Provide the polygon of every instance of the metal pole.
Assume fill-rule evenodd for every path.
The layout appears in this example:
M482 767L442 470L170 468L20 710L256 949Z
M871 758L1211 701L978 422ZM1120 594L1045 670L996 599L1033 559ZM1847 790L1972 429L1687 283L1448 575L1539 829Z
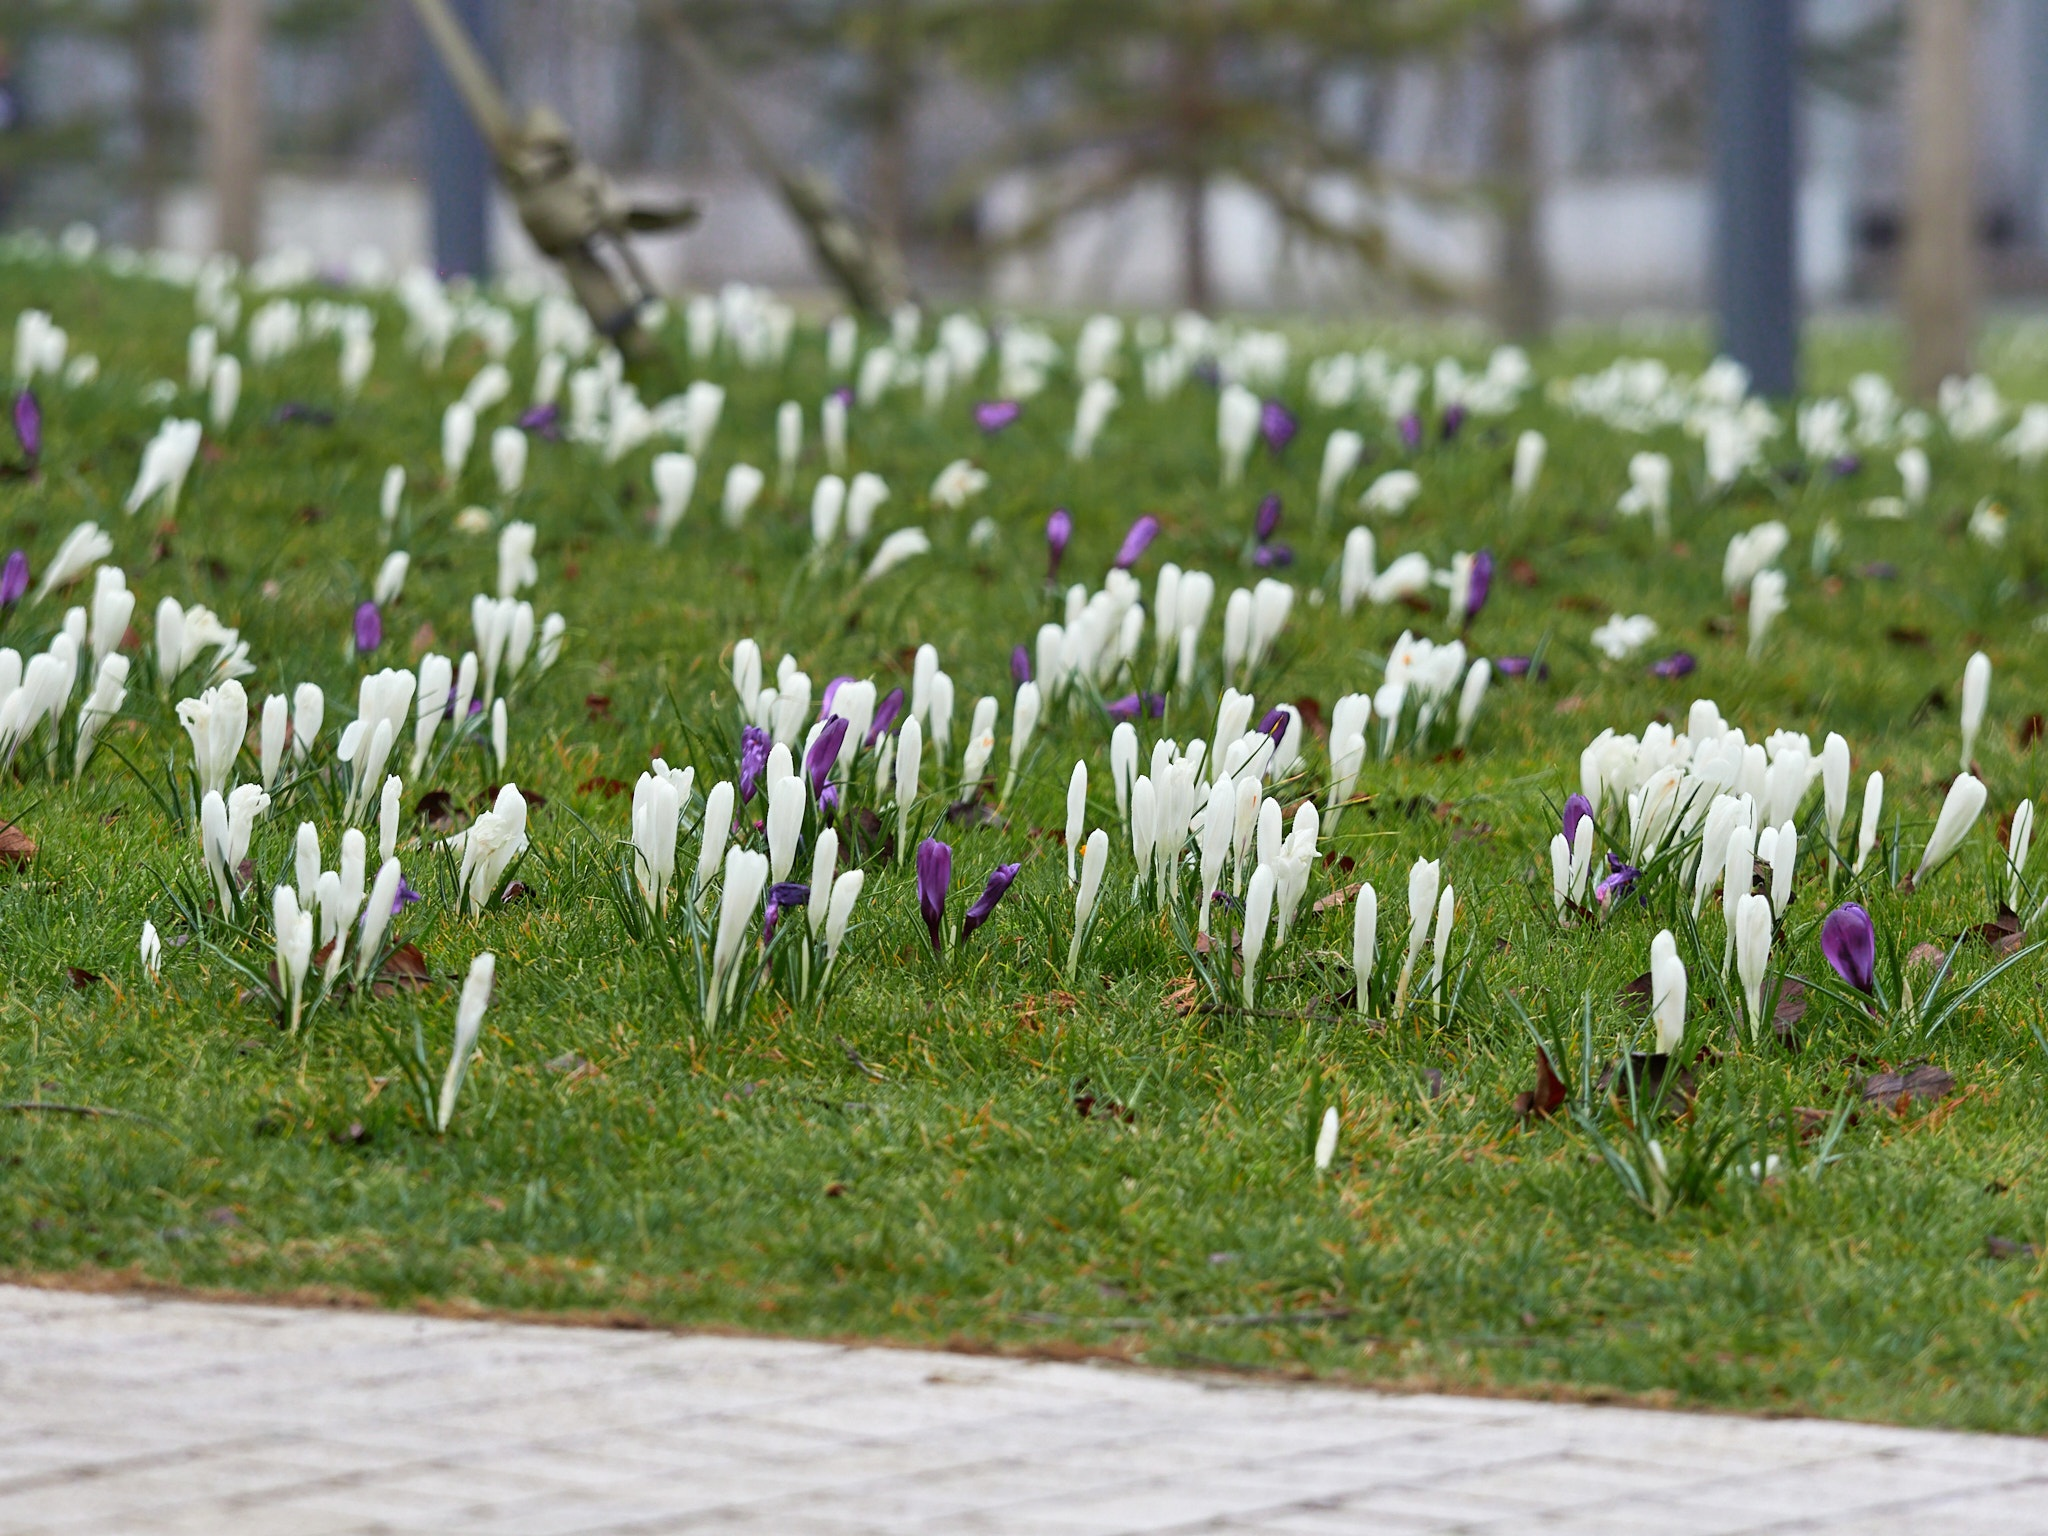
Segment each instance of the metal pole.
M1907 87L1909 138L1907 240L1901 279L1901 301L1907 348L1908 385L1917 398L1933 398L1945 377L1968 374L1975 323L1976 267L1974 177L1976 106L1972 93L1975 5L1969 0L1912 0L1907 9Z
M490 275L490 215L494 176L491 152L433 45L422 30L419 46L425 143L423 149L431 215L435 265L444 276L467 275L480 280ZM495 9L490 0L448 0L448 6L486 61L495 61L498 51Z
M1713 7L1713 152L1715 187L1715 294L1720 348L1748 368L1755 388L1764 395L1785 396L1796 390L1799 342L1794 210L1796 166L1794 128L1796 45L1792 0L1717 0Z

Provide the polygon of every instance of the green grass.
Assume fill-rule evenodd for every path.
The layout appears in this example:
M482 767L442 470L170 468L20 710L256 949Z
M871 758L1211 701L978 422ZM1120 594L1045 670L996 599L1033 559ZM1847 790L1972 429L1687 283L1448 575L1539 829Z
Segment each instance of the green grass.
M959 685L958 723L984 691L1008 700L1007 655L1043 621L1041 519L1057 503L1077 514L1068 574L1093 584L1138 511L1166 519L1142 576L1167 557L1212 571L1227 593L1257 495L1283 494L1301 584L1325 580L1342 532L1311 527L1322 412L1281 462L1258 456L1242 493L1216 491L1213 395L1197 384L1167 406L1127 393L1090 467L1064 458L1074 388L1061 380L1005 435L982 441L960 396L933 420L913 400L854 420L854 458L893 487L879 525L926 524L936 551L868 588L802 571L816 431L791 505L770 494L742 534L716 527L715 490L734 457L772 466L772 408L828 388L817 332L803 330L787 373L718 368L732 392L688 522L666 552L646 538L647 450L610 469L579 448L541 443L515 509L541 528L539 607L569 616L568 652L513 709L512 777L541 795L523 901L475 920L454 916L449 870L405 856L427 899L401 920L439 978L429 991L326 1008L293 1040L228 965L180 932L158 881L196 872L195 842L106 751L77 788L27 774L0 784L0 808L41 846L29 867L0 871L0 1097L113 1107L143 1119L0 1113L0 1251L16 1276L84 1274L269 1295L298 1290L805 1334L1119 1351L1135 1359L1493 1390L1629 1394L1663 1402L2048 1432L2042 1263L1986 1258L1986 1236L2048 1240L2048 1069L2038 968L2010 971L1928 1040L1815 1001L1797 1054L1725 1041L1725 1011L1694 1006L1692 1028L1718 1045L1694 1118L1785 1148L1791 1107L1832 1107L1863 1072L1930 1056L1962 1085L1938 1108L1864 1109L1828 1166L1758 1182L1735 1171L1660 1222L1640 1213L1569 1118L1523 1125L1510 1102L1534 1080L1533 1046L1507 1000L1564 1023L1592 998L1596 1057L1608 1060L1643 1027L1618 996L1670 914L1636 909L1562 933L1551 918L1544 850L1585 740L1713 699L1755 738L1778 726L1849 737L1858 773L1883 768L1910 867L1954 767L1956 684L1973 647L1998 667L1979 758L1993 805L1956 864L1910 898L1868 880L1858 895L1906 949L1990 916L1994 821L2043 784L2017 727L2044 700L2048 543L2039 475L1936 436L1934 503L1910 524L1868 523L1855 509L1896 482L1885 465L1691 504L1697 449L1678 436L1677 548L1609 512L1637 442L1532 400L1505 429L1483 421L1421 458L1424 500L1380 529L1382 554L1491 547L1502 573L1472 640L1491 655L1547 649L1548 682L1497 682L1469 754L1372 763L1332 845L1381 891L1383 945L1398 942L1409 862L1443 857L1470 962L1457 1014L1370 1024L1332 1012L1348 953L1349 909L1306 918L1256 1016L1174 1008L1188 963L1170 930L1126 912L1127 846L1110 872L1107 921L1079 985L1060 979L1070 898L1056 841L1072 759L1092 762L1091 821L1115 828L1102 723L1056 712L1002 826L956 829L955 911L998 861L1024 860L1019 885L962 957L930 963L907 873L875 867L824 1016L772 1002L711 1038L678 1006L662 967L624 938L604 890L628 803L604 794L728 707L730 643L747 633L810 671L907 682L911 648L932 641ZM375 494L386 463L408 465L411 578L378 662L467 646L469 595L493 584L494 540L453 531L456 509L489 498L481 447L462 496L435 492L439 412L477 362L460 346L442 378L421 378L383 315L377 371L359 403L336 400L330 344L250 375L238 424L206 450L172 532L118 507L161 410L138 401L148 379L182 375L187 295L101 272L0 263L0 320L41 303L104 363L96 385L47 390L44 475L0 481L0 545L44 558L81 517L110 528L146 618L165 592L211 605L253 644L252 698L311 679L330 697L325 755L354 704L348 621L381 557ZM1375 687L1379 656L1406 623L1441 635L1443 613L1298 607L1260 703ZM481 948L500 956L483 1046L449 1135L432 1135L378 1031L423 1021L437 1063L452 1029L456 978ZM1726 538L1770 514L1791 522L1792 609L1752 666L1718 583ZM141 767L189 756L167 707L138 686L110 742ZM1665 634L1637 663L1601 662L1586 635L1611 609L1655 615ZM1793 970L1815 974L1826 877L1809 852L1787 929ZM1551 463L1532 507L1509 510L1504 480L1515 427L1546 430ZM924 507L937 467L967 453L989 469L991 489L963 515ZM1886 343L1855 330L1816 341L1813 375L1833 387ZM1970 543L1961 516L1985 494L2013 511L2003 552ZM437 781L464 803L500 776L469 752ZM170 940L160 987L142 977L134 943L146 915ZM303 811L336 831L310 795L257 833L273 865ZM0 643L42 648L56 604L12 615ZM1834 581L1805 568L1822 517L1844 527ZM1335 1164L1318 1177L1310 1153L1326 1105L1343 1115ZM1642 663L1679 646L1700 657L1691 679L1659 682ZM1590 366L1615 344L1581 336L1542 371ZM1213 683L1167 729L1210 734ZM286 399L336 410L332 426L272 420ZM1001 526L993 551L969 553L965 530L983 512ZM1076 1112L1081 1089L1130 1115ZM1993 963L1975 944L1956 963L1970 977Z

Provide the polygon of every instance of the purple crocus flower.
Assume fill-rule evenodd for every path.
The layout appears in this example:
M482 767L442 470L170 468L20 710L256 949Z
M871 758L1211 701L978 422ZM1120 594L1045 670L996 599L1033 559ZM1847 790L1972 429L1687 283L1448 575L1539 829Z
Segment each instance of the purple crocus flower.
M986 921L1009 888L1022 866L1018 863L1010 863L997 867L990 875L980 896L967 910L963 919L960 937L963 942Z
M811 784L814 794L821 794L828 783L850 724L845 716L834 715L820 730L805 755L804 770L807 781Z
M1277 530L1281 521L1283 506L1281 498L1276 494L1269 494L1262 499L1255 514L1254 535L1256 542L1262 545L1269 541Z
M1610 872L1596 884L1594 894L1596 901L1603 906L1608 906L1628 893L1641 876L1641 870L1626 863L1610 851L1606 856Z
M828 718L832 713L832 705L838 691L843 685L856 680L849 675L836 676L827 684L821 699L818 717L821 721Z
M1073 524L1071 513L1065 507L1058 507L1049 515L1046 526L1046 538L1049 555L1047 583L1056 582L1063 557L1072 536Z
M1410 412L1401 417L1397 424L1397 432L1404 448L1411 453L1417 451L1421 446L1423 431L1421 420L1418 414Z
M821 816L828 823L835 819L841 804L840 788L837 784L827 783L818 796L818 805Z
M987 435L994 435L1016 422L1021 415L1022 408L1019 401L1005 399L979 402L973 409L973 417L977 427Z
M1453 403L1444 410L1440 427L1440 441L1447 442L1454 440L1461 430L1467 416L1466 406L1460 403Z
M1294 553L1291 547L1285 543L1261 544L1253 553L1253 563L1255 567L1263 569L1285 568L1293 563Z
M302 401L287 401L280 404L272 413L272 420L278 424L302 423L322 427L333 425L335 418L332 412Z
M1874 991L1875 941L1874 925L1866 909L1859 904L1851 902L1842 904L1829 913L1822 925L1821 944L1825 958L1838 975L1851 986L1867 994Z
M854 393L851 387L846 385L842 385L829 392L828 398L835 399L843 406L850 407L854 401Z
M395 917L401 914L405 907L423 900L423 894L412 887L401 873L398 889L394 897L391 915Z
M1537 666L1533 657L1524 655L1511 655L1493 658L1492 665L1496 674L1508 677L1521 678L1533 675L1539 680L1547 679L1549 672L1547 665Z
M1033 680L1033 670L1030 652L1024 645L1020 644L1013 647L1010 669L1014 687L1020 688L1024 684Z
M1117 721L1131 721L1146 717L1163 718L1164 696L1156 693L1134 693L1106 703L1105 710L1111 719Z
M1289 721L1289 712L1281 707L1276 706L1269 709L1261 718L1256 728L1257 733L1269 737L1277 744L1285 732Z
M383 627L380 613L374 602L366 601L359 606L354 617L354 641L357 652L366 654L377 650L381 644L383 636Z
M785 908L806 906L810 892L808 884L792 881L785 881L770 885L766 896L767 910L763 928L763 944L772 940L780 914Z
M7 556L4 566L0 566L0 607L11 607L27 593L30 582L30 567L25 551L17 548Z
M950 883L953 853L949 845L927 837L918 846L915 857L917 890L920 909L936 956L943 953L942 927L946 897Z
M42 416L39 403L33 389L23 388L16 397L13 407L13 427L27 464L32 467L39 461L42 443Z
M739 759L739 793L743 804L751 801L772 748L772 737L767 729L754 725L746 725L742 730Z
M1684 678L1696 669L1696 659L1690 652L1680 651L1653 662L1649 669L1655 676L1666 679Z
M905 698L903 689L899 687L893 689L880 701L863 744L868 748L873 748L892 730L904 708Z
M1139 517L1125 535L1114 563L1115 568L1129 570L1143 555L1160 530L1160 521L1157 516L1149 513Z
M556 404L549 403L530 407L517 418L517 426L524 431L552 439L560 436L558 426L560 411Z
M1276 457L1284 451L1299 432L1299 420L1280 400L1268 398L1261 403L1260 432L1269 452Z
M1590 800L1583 793L1573 793L1566 800L1562 818L1562 831L1568 845L1576 847L1576 834L1580 823L1593 815L1593 809Z
M1838 478L1846 478L1858 474L1862 467L1861 458L1853 454L1844 454L1833 459L1830 463L1829 468L1832 475Z
M1494 570L1494 560L1489 550L1482 549L1473 554L1467 586L1464 621L1468 625L1477 617L1488 599Z

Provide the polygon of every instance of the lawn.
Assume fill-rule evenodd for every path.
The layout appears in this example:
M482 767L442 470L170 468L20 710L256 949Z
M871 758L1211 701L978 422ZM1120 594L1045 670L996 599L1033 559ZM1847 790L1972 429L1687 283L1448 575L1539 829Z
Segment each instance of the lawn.
M438 370L412 355L397 302L311 286L292 298L371 307L377 355L359 397L344 396L330 336L255 362L247 332L267 295L243 295L239 410L205 439L177 510L121 508L161 420L206 412L186 376L193 289L18 247L0 265L0 324L39 306L100 364L88 383L39 376L41 463L0 479L0 550L25 549L36 579L76 523L98 522L136 594L127 703L80 778L25 749L0 787L0 817L35 845L0 864L0 1251L11 1276L319 1296L1019 1351L1096 1350L1151 1364L2048 1432L2042 1244L2048 1244L2048 1027L2034 954L1964 994L2001 962L2005 826L2041 785L2048 547L2039 471L1981 441L1931 423L1927 503L1898 521L1864 515L1899 488L1894 441L1806 465L1790 419L1732 487L1703 490L1701 444L1673 425L1638 435L1566 408L1549 383L1640 351L1697 372L1699 344L1582 335L1535 359L1537 381L1504 416L1475 412L1448 441L1426 387L1416 449L1373 406L1312 404L1309 360L1370 338L1300 326L1276 395L1299 415L1299 437L1220 489L1214 380L1147 399L1136 345L1120 349L1122 397L1088 463L1067 456L1078 385L1063 362L1010 426L986 433L972 408L1001 394L993 358L929 413L915 382L850 411L850 465L889 484L866 547L811 554L819 401L836 385L821 325L802 319L784 362L690 357L680 314L664 333L678 378L714 377L729 391L681 525L656 547L649 442L619 457L535 430L523 488L496 491L487 440L526 408L537 358L530 310L513 305L512 397L486 411L462 482L442 485L442 412L485 363L480 337L459 333ZM1444 589L1340 612L1339 555L1363 488L1395 466L1421 476L1412 508L1371 518L1380 558L1489 550L1496 574L1466 638L1475 655L1538 658L1528 677L1495 676L1466 744L1372 751L1249 1010L1222 943L1190 945L1198 845L1189 840L1172 915L1136 898L1100 698L1051 701L1009 792L1013 652L1067 607L1046 588L1048 512L1073 512L1062 578L1094 590L1141 512L1161 527L1134 567L1149 606L1163 561L1216 577L1195 675L1139 737L1215 735L1226 594L1270 575L1298 588L1288 621L1251 685L1258 703L1317 701L1274 799L1326 801L1335 700L1376 690L1401 632L1452 639ZM712 782L735 778L734 643L745 635L808 673L908 688L925 643L954 680L952 777L976 698L1000 701L989 789L953 816L928 758L910 832L953 848L945 955L936 958L865 751L839 813L866 878L825 1000L795 998L802 908L784 910L775 973L708 1024L677 920L664 941L621 887L634 783L656 756L696 774L688 830ZM1698 697L1748 734L1841 732L1854 755L1846 864L1869 770L1886 777L1881 841L1860 876L1829 877L1823 787L1797 800L1801 855L1770 963L1810 984L1786 1040L1748 1030L1715 896L1694 925L1683 848L1561 923L1547 851L1590 739L1663 721L1682 731ZM405 776L398 857L421 898L391 921L425 971L316 997L293 1035L269 986L273 885L308 819L333 860L348 772L334 754L366 673L472 647L471 596L497 591L501 523L538 529L533 607L568 621L560 660L512 689L503 771L482 732ZM179 700L201 691L203 665L159 689L152 626L163 596L208 606L248 644L250 735L228 782L257 778L262 699L317 682L327 724L254 828L245 918L222 913L202 866ZM1351 886L1374 884L1383 957L1406 949L1409 866L1429 858L1457 892L1442 994L1355 1003ZM1655 1107L1600 1076L1649 1037L1648 999L1628 990L1666 927L1690 971L1689 1088ZM1990 801L1952 862L1904 892L1957 767L1962 672L1977 649L1994 668L1975 764ZM528 850L486 912L462 911L455 854L437 847L512 780L529 796ZM1920 1000L1854 1007L1821 953L1822 917L1855 899ZM1721 580L1728 539L1770 518L1785 522L1788 608L1748 658L1749 618ZM1114 843L1091 938L1071 975L1066 795L1076 759L1089 766L1086 820ZM498 958L479 1044L444 1135L432 1123L464 973L483 950ZM1644 448L1674 462L1670 540L1614 509ZM0 645L39 654L91 581L0 616ZM1810 372L1833 391L1886 345L1853 327L1815 339ZM1340 425L1368 443L1326 527L1315 516L1323 442ZM353 622L391 548L412 562L369 653ZM1485 364L1483 344L1411 329L1385 339L1397 357ZM1611 613L1652 616L1658 637L1618 662L1590 639ZM1249 568L1256 506L1276 494L1290 566ZM727 468L760 465L768 485L738 530L718 515ZM791 488L777 486L776 406L801 401L806 437ZM969 940L956 928L990 870L1017 861L1016 884ZM989 477L963 509L935 506L926 488L962 457ZM932 549L863 582L880 534L916 525ZM2023 333L2000 341L2001 385L2022 400L2041 355ZM1537 1033L1550 1040L1566 1103L1518 1114L1538 1080ZM1953 1077L1925 1098L1863 1089L1925 1061ZM1535 491L1510 495L1517 434L1548 438ZM1970 532L1982 498L2009 511L2002 547ZM1135 667L1103 695L1152 686L1150 620ZM379 521L388 465L409 474L396 523ZM163 937L160 980L137 957L145 918ZM1608 800L1599 846L1623 846L1627 816ZM1666 1199L1646 1172L1653 1136L1672 1170ZM676 862L686 893L699 845L687 829Z

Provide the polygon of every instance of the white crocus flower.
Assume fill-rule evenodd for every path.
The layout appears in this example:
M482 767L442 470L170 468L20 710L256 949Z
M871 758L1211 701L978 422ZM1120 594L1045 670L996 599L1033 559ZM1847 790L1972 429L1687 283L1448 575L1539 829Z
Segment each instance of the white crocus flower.
M1852 873L1860 874L1879 837L1884 794L1884 779L1881 772L1873 771L1867 780L1858 830L1858 850Z
M692 881L692 895L700 899L720 870L731 831L736 794L732 781L719 781L707 792L700 830L700 850Z
M1395 469L1384 473L1377 477L1360 498L1359 505L1363 511L1393 516L1405 513L1422 491L1421 478L1413 470Z
M793 482L802 448L804 432L804 419L802 405L794 400L786 400L779 406L776 417L776 437L778 468L778 486L785 495Z
M804 781L794 773L770 785L767 798L766 833L769 850L771 883L785 882L793 865L797 842L801 832L807 791Z
M202 427L196 420L166 419L144 450L137 478L124 504L124 511L132 516L153 498L162 495L165 516L175 515L179 498L200 446Z
M1464 749L1467 745L1491 676L1491 664L1487 658L1481 657L1471 665L1465 676L1457 707L1455 745L1459 749Z
M93 689L80 707L73 763L74 776L81 776L106 723L117 715L125 702L130 663L128 657L110 654L99 663Z
M1977 651L1968 659L1962 678L1960 716L1961 738L1961 770L1966 774L1972 771L1975 744L1985 718L1992 673L1991 661L1983 651Z
M1985 805L1988 795L1987 786L1968 772L1958 775L1951 785L1920 863L1909 884L1915 888L1954 853L1975 824Z
M966 459L956 459L945 466L934 480L929 495L932 504L950 510L959 510L970 499L985 490L989 483L989 475Z
M820 429L828 468L842 474L847 466L847 403L836 393L826 397L820 407Z
M828 971L835 962L849 923L852 910L864 885L865 871L852 870L841 873L833 883L824 934Z
M1377 931L1378 901L1376 891L1370 882L1362 882L1355 898L1352 938L1352 960L1355 983L1355 1005L1361 1016L1370 1012L1370 989L1377 956Z
M1082 835L1085 827L1088 774L1085 760L1078 760L1070 777L1066 800L1065 840L1067 853L1067 869L1070 886L1078 879L1077 862ZM1144 859L1138 860L1142 869Z
M1655 621L1646 615L1624 616L1617 613L1591 633L1591 641L1609 660L1620 661L1628 659L1654 638L1658 630Z
M314 942L314 915L300 909L295 891L287 884L275 888L273 908L275 951L279 980L286 992L288 1011L288 1032L295 1035L300 1025L304 982L309 968Z
M668 452L657 455L652 462L651 473L656 499L656 540L664 544L682 520L694 493L698 473L696 460L687 453Z
M223 433L232 423L239 403L242 387L242 371L240 361L230 354L220 357L214 365L209 382L209 422L215 433Z
M1744 991L1745 1006L1753 1040L1761 1038L1765 1027L1763 987L1768 975L1773 935L1771 903L1766 896L1744 893L1736 904L1734 930L1737 968Z
M1547 454L1547 440L1541 432L1531 429L1520 432L1515 447L1511 479L1511 495L1513 502L1519 505L1526 502L1532 494L1541 475Z
M843 513L844 532L848 540L855 543L863 542L871 531L875 512L889 497L888 485L880 476L868 471L862 471L854 476L849 486Z
M1218 397L1217 440L1221 461L1221 483L1226 487L1234 486L1241 480L1244 467L1257 435L1262 407L1257 396L1240 384L1231 383L1224 386Z
M401 826L402 810L403 780L394 774L385 778L381 789L379 815L379 855L381 860L389 860L395 851Z
M1617 511L1624 516L1649 516L1658 539L1668 537L1672 467L1669 458L1661 453L1639 452L1632 457L1629 464L1630 485L1617 504Z
M2033 799L2029 798L2021 801L2014 811L2006 852L2007 890L2006 904L2015 913L2020 911L2025 892L2024 871L2028 859L2035 816Z
M452 1120L454 1109L479 1037L484 1016L491 997L495 971L495 955L487 950L473 959L459 999L454 1039L437 1106L436 1131L444 1134Z
M894 796L897 809L897 843L899 864L908 857L911 846L911 817L918 795L918 783L922 758L923 730L916 714L905 719L899 731L894 761Z
M96 669L119 648L124 638L134 611L137 596L126 585L125 575L118 566L102 565L94 574L94 587L90 610L90 664Z
M1908 446L1899 453L1894 463L1901 479L1902 497L1908 508L1915 508L1924 503L1931 483L1931 471L1928 457L1924 449L1917 446Z
M1314 1153L1314 1167L1318 1173L1326 1171L1331 1165L1336 1149L1340 1124L1338 1110L1333 1106L1326 1109L1318 1135Z
M1771 900L1775 917L1782 918L1789 903L1798 849L1798 837L1795 823L1788 820L1775 829L1775 840L1767 856L1759 846L1759 857L1770 865L1772 872Z
M1042 707L1042 698L1039 686L1035 681L1027 681L1019 687L1013 707L1013 726L1009 757L1009 770L1003 787L1002 798L1007 802L1013 790L1039 719Z
M1786 597L1787 579L1783 572L1775 569L1764 569L1755 573L1750 584L1748 657L1753 662L1760 657L1764 642L1772 625L1788 606Z
M1266 944L1266 930L1271 919L1278 881L1277 871L1272 864L1261 864L1253 873L1246 890L1241 938L1243 971L1242 984L1244 1005L1248 1010L1256 1007L1259 962Z
M1429 980L1429 992L1440 1007L1442 1000L1442 979L1447 962L1455 908L1455 887L1446 883L1438 900L1432 944L1432 962Z
M289 728L289 703L283 694L272 694L265 699L261 718L259 766L261 783L266 791L273 789L282 764Z
M497 428L490 439L490 453L494 474L501 497L508 499L517 495L523 486L529 455L529 441L525 433L517 427L508 425Z
M1405 1005L1416 962L1429 935L1431 922L1441 883L1441 867L1439 861L1417 860L1409 873L1408 896L1411 931L1394 998L1393 1011L1398 1014Z
M1081 877L1076 897L1075 922L1065 973L1070 983L1077 973L1097 904L1110 850L1110 836L1105 830L1098 828L1090 836L1085 846L1081 863Z
M1831 732L1825 741L1820 758L1820 772L1823 788L1823 804L1828 843L1831 877L1839 862L1841 830L1846 817L1851 771L1850 752L1845 739L1838 733Z
M894 531L883 539L861 577L863 585L875 580L908 560L929 552L931 547L929 538L922 529L913 527Z
M248 728L248 699L240 683L231 679L197 697L180 701L175 711L191 742L201 790L224 790Z
M474 443L477 427L476 411L466 401L458 400L447 406L442 419L441 442L445 478L451 485L460 481L462 473Z
M750 464L736 463L728 469L722 496L721 512L724 523L730 529L737 529L742 525L765 485L765 477L762 471Z
M1359 600L1370 595L1377 576L1375 539L1370 529L1360 525L1352 528L1346 535L1340 560L1339 577L1339 602L1341 614L1348 616L1354 612Z
M70 531L46 566L34 600L40 601L51 593L72 583L112 552L112 540L92 522L82 522Z
M480 913L498 893L506 870L528 846L526 802L515 783L502 786L492 810L480 814L466 831L446 840L445 846L459 850L462 858L457 882L464 912Z
M810 508L810 524L814 549L822 552L837 539L847 493L846 482L838 475L829 473L821 477L814 488Z
M409 570L410 556L406 551L394 551L386 556L381 564L373 584L372 599L381 609L396 602L402 593Z
M1319 518L1326 517L1345 481L1361 462L1365 445L1362 435L1350 429L1339 428L1332 431L1326 442L1318 480L1317 503Z
M386 857L369 891L354 967L358 986L366 980L372 966L376 964L379 950L400 898L402 874L398 859Z
M402 465L392 465L386 468L381 484L379 502L380 520L387 532L394 526L401 508L407 480L406 472Z
M522 590L537 584L539 573L534 554L538 532L532 523L516 520L505 525L499 536L497 594L500 599L516 598Z
M152 983L160 981L162 949L159 935L152 921L146 919L142 927L139 948L139 956L144 973Z
M737 964L750 923L761 904L762 895L769 881L769 857L743 848L731 848L726 855L720 900L716 919L713 956L705 1011L707 1027L715 1029L728 992L735 989L738 977Z
M1084 386L1077 401L1076 414L1069 445L1070 458L1076 462L1092 459L1094 444L1120 401L1120 394L1115 384L1104 378L1091 378Z
M1789 545L1790 533L1783 521L1771 520L1731 536L1724 558L1723 575L1724 591L1731 595L1749 587L1758 573L1774 564Z

